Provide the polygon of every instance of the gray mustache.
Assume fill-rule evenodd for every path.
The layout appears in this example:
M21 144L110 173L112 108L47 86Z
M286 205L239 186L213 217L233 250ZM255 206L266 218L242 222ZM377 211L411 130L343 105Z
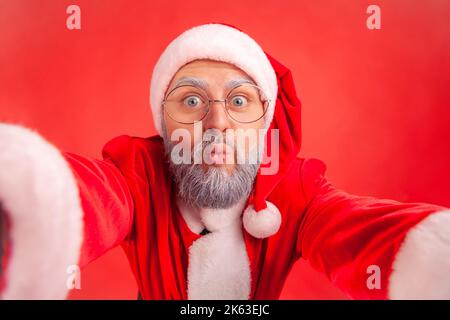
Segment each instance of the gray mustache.
M233 142L230 142L226 140L225 136L221 133L214 129L208 129L204 135L202 141L194 146L192 154L192 156L194 156L202 152L205 148L213 143L223 143L231 147L234 152L236 152L235 147Z

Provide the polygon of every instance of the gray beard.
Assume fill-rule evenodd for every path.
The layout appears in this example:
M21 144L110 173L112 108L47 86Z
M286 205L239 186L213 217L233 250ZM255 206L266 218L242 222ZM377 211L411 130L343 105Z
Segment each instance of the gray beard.
M236 163L230 175L225 168L210 166L205 169L202 164L195 164L193 160L190 164L183 163L179 164L172 163L170 155L175 145L164 135L165 150L169 160L169 170L175 181L178 194L179 197L188 204L200 208L227 209L231 207L244 197L247 198L252 190L255 177L259 168L259 164L244 164Z

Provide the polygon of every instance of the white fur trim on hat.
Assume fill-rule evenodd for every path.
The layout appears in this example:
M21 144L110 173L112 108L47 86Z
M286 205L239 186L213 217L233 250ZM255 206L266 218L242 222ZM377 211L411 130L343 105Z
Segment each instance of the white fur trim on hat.
M211 23L194 27L184 32L171 42L162 54L156 64L153 71L150 89L150 100L155 126L158 134L162 136L162 102L167 89L175 73L185 64L198 59L208 59L231 63L247 73L265 93L270 101L265 118L265 128L268 128L272 120L278 91L276 74L262 48L248 35L232 27L220 24Z
M11 242L11 250L5 273L5 287L0 296L4 299L62 299L66 297L67 291L68 268L77 264L82 238L82 211L75 179L68 164L58 150L33 131L14 125L0 124L0 200L10 221L9 238Z
M267 208L256 212L253 205L249 205L246 209L243 214L243 223L244 227L248 233L255 237L260 239L268 237L274 235L279 230L281 223L281 215L277 207L273 203L266 201Z
M450 268L450 210L444 210L430 215L410 230L407 235L395 258L393 265L393 270L389 280L389 295L390 299L450 299L450 280L449 276Z

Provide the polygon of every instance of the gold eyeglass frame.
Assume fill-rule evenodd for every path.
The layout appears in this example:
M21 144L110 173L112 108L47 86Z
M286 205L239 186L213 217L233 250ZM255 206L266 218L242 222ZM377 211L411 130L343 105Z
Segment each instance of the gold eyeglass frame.
M211 104L216 102L220 102L224 103L226 112L229 117L233 120L240 123L252 123L257 121L264 117L268 109L271 99L268 99L266 94L259 86L245 83L246 84L241 84L234 87L230 89L230 90L226 96L226 98L222 100L218 99L211 99L206 91L200 87L189 84L185 84L177 86L168 92L165 96L162 102L162 106L165 111L170 118L175 121L182 124L194 124L195 122L202 121L208 114L211 108ZM170 114L165 108L165 104L167 101L167 97L175 90L181 87L186 87L184 86L194 87L205 93L208 103L207 109L205 113L202 118L193 122L183 122L173 118ZM254 87L264 94L267 100L261 101L264 104L268 104L264 108L263 114L258 118L254 120L250 121L240 121L235 119L230 113L228 109L228 98L231 93L237 88L242 86L250 86Z

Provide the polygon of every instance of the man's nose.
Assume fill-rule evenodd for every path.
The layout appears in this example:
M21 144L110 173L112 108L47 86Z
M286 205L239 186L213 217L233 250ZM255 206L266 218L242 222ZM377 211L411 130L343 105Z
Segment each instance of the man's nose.
M204 123L204 130L212 129L216 129L221 131L225 131L227 129L231 127L230 120L227 113L224 101L215 100L210 102L209 111L206 117L203 119Z

